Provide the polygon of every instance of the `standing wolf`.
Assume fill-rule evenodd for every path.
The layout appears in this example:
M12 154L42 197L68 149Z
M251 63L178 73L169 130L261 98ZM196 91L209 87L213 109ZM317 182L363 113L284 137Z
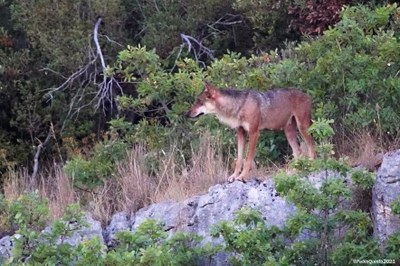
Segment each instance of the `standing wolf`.
M228 179L229 183L235 180L245 181L249 176L255 153L257 140L261 129L278 130L283 130L290 145L293 151L293 157L298 157L301 153L300 147L297 141L297 128L304 140L308 148L308 156L313 160L315 156L314 142L308 132L311 122L311 97L297 89L278 89L265 92L260 92L253 90L244 90L220 89L205 81L204 89L198 96L196 101L187 113L188 117L194 118L204 114L214 114L223 123L236 130L237 136L237 147L238 155L234 172ZM249 143L248 156L242 171L245 140L245 131L249 136Z

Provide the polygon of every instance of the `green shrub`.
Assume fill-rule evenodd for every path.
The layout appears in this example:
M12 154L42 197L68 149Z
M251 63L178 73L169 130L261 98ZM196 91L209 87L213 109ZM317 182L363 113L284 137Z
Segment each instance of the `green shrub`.
M267 227L260 213L249 208L243 208L237 212L235 220L232 222L222 222L212 228L212 236L217 237L223 237L225 242L224 251L229 252L231 265L261 265L264 263L271 263L279 261L281 254L285 248L285 237L282 231L276 227Z
M118 232L116 239L117 243L113 249L108 251L102 241L97 237L80 242L76 247L70 244L65 240L77 231L87 226L83 213L77 204L70 205L61 219L57 220L48 228L43 230L48 218L48 208L46 200L41 200L36 193L24 195L14 202L10 203L9 208L13 216L12 221L18 228L13 246L12 257L5 261L5 265L198 265L203 260L209 260L220 248L207 245L200 245L201 237L187 233L177 233L169 238L161 225L153 220L149 220L141 224L135 232Z
M64 242L64 239L70 236L75 231L80 229L85 226L83 219L83 214L78 205L70 205L62 218L54 223L50 229L43 230L49 220L48 211L48 205L47 200L40 199L37 193L21 195L15 202L9 203L9 209L13 216L12 221L18 229L14 238L14 243L12 253L12 257L6 261L6 265L20 265L24 263L28 265L46 265L68 264L73 261L72 252L74 247L69 244Z
M334 121L332 125L336 132L351 132L356 128L367 130L389 137L395 136L400 120L396 99L400 97L398 88L400 85L397 72L400 60L400 45L394 30L398 24L396 15L399 9L395 4L372 9L362 6L347 7L343 9L340 21L317 39L306 40L296 45L288 43L286 50L282 50L283 57L276 51L246 58L239 53L229 51L220 58L213 61L205 68L201 68L197 61L186 58L177 58L173 72L160 59L153 50L148 50L144 47L130 47L120 52L117 62L110 69L117 75L121 75L136 90L137 96L120 96L121 110L132 110L140 120L130 130L130 141L135 142L143 141L150 150L168 149L178 139L181 145L182 154L188 155L191 141L198 139L199 134L207 130L220 137L229 154L236 148L232 131L219 124L214 117L205 117L191 123L184 119L183 115L193 101L195 96L202 90L204 80L208 80L220 87L250 88L265 91L273 87L299 87L313 96L314 104L314 121L326 117ZM268 164L269 160L276 161L291 153L286 140L282 133L269 132L261 135L256 160L262 164ZM324 145L320 144L319 148L332 151L331 144L335 143L334 136Z
M386 248L385 253L388 259L393 259L397 261L399 259L400 253L400 232L397 232L397 233L390 235L386 243Z
M400 215L400 197L399 197L391 203L392 212L397 215Z
M218 251L218 248L214 248L208 245L201 246L200 242L202 238L193 234L179 232L168 238L161 225L153 220L147 220L139 226L135 232L124 231L117 233L117 244L115 248L108 252L105 260L107 265L196 265L200 265L201 261L209 258Z
M110 178L115 172L116 163L123 159L126 155L128 143L122 139L116 139L102 142L97 144L94 149L93 154L89 159L85 159L80 156L74 156L71 160L67 161L64 167L67 175L72 178L74 185L80 187L92 189L97 186L102 185L105 178Z
M299 85L312 94L317 102L322 102L325 107L324 116L332 118L337 122L335 129L344 128L350 131L354 128L363 128L393 134L398 131L399 111L394 99L399 98L399 80L396 76L398 71L400 54L399 49L400 43L393 30L396 20L396 15L399 9L396 5L387 5L373 9L363 6L348 7L343 10L340 21L335 26L328 30L319 39L302 42L296 49L296 54L300 62L305 62L302 66L302 72L299 76Z
M361 170L353 170L351 174L351 178L355 185L365 190L372 189L373 186L375 182L376 173L372 173L364 169Z
M350 208L354 196L345 179L351 169L343 161L332 158L331 145L327 145L334 133L327 120L321 119L315 122L310 130L318 142L318 146L322 144L321 150L325 154L312 161L305 159L296 160L292 165L298 170L296 174L289 175L283 172L274 177L277 192L296 206L297 210L295 214L288 219L285 226L281 229L266 226L265 222L255 210L245 209L238 212L234 222L221 222L213 231L214 236L222 236L225 241L225 250L232 253L231 260L234 265L350 265L354 259L379 259L383 256L377 242L372 235L372 222L368 213L360 210L354 210ZM360 171L353 174L356 186L360 183L363 189L370 189L372 177ZM395 233L391 239L386 251L391 257L398 256L398 238ZM317 186L307 179L308 173L318 171L321 179Z

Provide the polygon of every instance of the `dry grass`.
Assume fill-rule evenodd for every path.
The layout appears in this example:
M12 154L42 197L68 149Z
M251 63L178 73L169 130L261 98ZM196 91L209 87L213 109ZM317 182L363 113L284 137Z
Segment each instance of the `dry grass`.
M16 200L21 194L35 190L31 185L29 174L26 168L24 168L17 171L9 170L3 184L4 197L9 200L12 201Z
M193 148L190 161L186 161L185 157L178 148L172 146L169 152L160 151L154 157L154 152L148 153L143 145L135 145L127 154L126 160L118 164L114 176L104 181L104 185L94 190L86 190L74 188L71 178L66 175L62 166L56 164L50 172L41 172L35 180L30 180L30 175L26 169L19 171L10 171L4 183L3 189L5 198L12 201L24 193L37 191L41 197L49 200L50 215L52 220L56 219L62 216L67 206L72 203L77 202L105 224L115 212L122 211L133 212L152 203L168 200L181 200L208 190L210 186L220 183L225 182L228 174L229 165L222 155L221 143L206 134L200 141L199 149ZM158 167L150 166L148 160L157 160ZM153 174L149 175L151 167Z
M75 191L69 178L65 174L61 166L59 165L55 165L51 172L43 172L38 175L37 179L31 180L29 173L25 168L19 171L10 171L4 183L4 197L11 201L16 200L21 194L37 191L42 198L47 198L49 202L50 216L51 220L56 219L62 216L67 206L77 200Z
M182 200L199 193L204 193L213 185L225 182L233 167L225 158L222 153L222 143L208 134L204 134L197 148L192 148L190 160L174 145L168 151L148 152L143 145L136 145L128 152L125 160L118 164L113 176L104 181L104 185L94 190L90 191L74 188L72 181L65 173L62 166L56 164L50 171L40 173L36 180L30 180L30 176L26 168L19 171L9 171L3 185L4 197L11 201L17 199L22 193L37 191L44 198L49 200L50 213L52 219L60 218L69 204L77 202L105 224L114 213L121 211L133 212L152 203L168 200ZM377 138L367 133L356 133L352 136L348 136L343 145L338 145L341 155L347 155L354 164L363 165L369 167L376 167L378 155L387 150ZM283 167L282 165L266 168L259 168L252 171L252 176L263 177L272 174ZM399 148L400 138L397 138L390 148Z
M178 167L173 159L176 155L175 152L169 154L161 164L165 166L161 174L161 179L159 185L162 189L157 190L152 201L156 202L166 200L181 200L202 192L207 191L210 186L226 181L227 175L228 175L229 163L223 158L221 144L218 140L213 140L211 136L205 133L200 141L199 150L192 150L191 160L182 168Z
M106 180L104 186L100 189L94 192L89 195L89 209L97 219L100 219L103 223L107 222L114 213L121 211L133 212L145 206L149 205L152 201L152 197L156 190L156 184L152 177L149 176L145 166L146 164L146 151L143 145L138 145L128 152L126 160L118 164L116 174L112 179Z
M336 146L337 154L342 157L346 155L349 159L349 163L354 166L362 166L372 171L376 169L380 164L382 160L384 153L393 150L400 148L400 135L391 139L383 139L381 135L365 131L356 130L349 134L343 136L343 140L337 141Z
M150 170L147 161L150 159L154 160L154 153L148 153L143 145L137 145L129 152L126 160L118 165L116 173L114 177L106 182L102 189L92 193L89 197L89 209L97 219L99 219L105 223L109 220L112 214L119 211L135 212L137 210L150 204L167 200L182 200L199 193L205 192L211 186L225 181L228 173L228 164L223 158L221 151L221 143L212 139L210 135L205 135L200 141L199 150L192 150L191 159L188 163L185 163L184 157L180 150L172 146L169 152L165 152L161 151L155 156L159 163L154 175L149 174Z

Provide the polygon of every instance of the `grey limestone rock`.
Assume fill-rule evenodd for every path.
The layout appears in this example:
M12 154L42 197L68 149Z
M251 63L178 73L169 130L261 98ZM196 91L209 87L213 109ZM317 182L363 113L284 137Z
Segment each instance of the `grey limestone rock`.
M374 223L374 234L380 243L382 248L384 246L387 239L390 235L400 230L400 218L392 213L392 210L390 206L393 201L400 197L400 150L399 150L385 154L382 164L377 174L377 178L372 191L372 212Z
M4 237L0 239L0 266L3 259L4 260L10 257L12 253L12 246L13 248L12 237L10 236L4 236Z

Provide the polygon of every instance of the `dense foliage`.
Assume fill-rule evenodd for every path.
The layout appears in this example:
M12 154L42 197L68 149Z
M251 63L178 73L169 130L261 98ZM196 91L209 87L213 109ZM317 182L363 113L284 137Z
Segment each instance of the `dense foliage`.
M400 255L400 241L399 232L389 236L385 246L380 249L377 241L372 235L372 222L368 213L358 208L354 192L356 189L370 190L374 176L368 172L352 170L342 161L332 158L332 146L328 144L333 131L329 125L331 121L321 120L314 124L311 131L319 142L318 147L323 156L313 162L306 159L296 161L293 166L299 171L294 175L281 174L275 177L277 192L296 206L296 212L283 227L269 226L258 211L245 207L238 212L234 221L224 221L214 226L211 233L215 237L222 237L225 241L220 245L201 244L202 238L193 234L177 233L170 237L156 221L150 220L143 222L134 232L124 231L117 233L113 246L108 249L98 238L87 239L74 246L68 242L68 237L85 226L84 213L75 205L71 205L63 217L43 231L48 210L46 201L41 201L36 193L21 196L14 202L6 202L0 198L0 211L3 215L3 222L14 224L18 229L14 238L13 254L8 260L4 261L5 265L36 265L40 264L63 265L197 265L207 263L219 252L226 252L229 256L232 265L347 265L360 261L376 261L384 259L388 262L394 262ZM307 176L311 171L317 171L321 174L320 184L310 182ZM392 203L393 212L398 213L399 199Z
M225 250L232 253L231 260L232 265L348 265L355 264L359 261L378 261L384 258L394 264L400 253L399 244L399 233L395 233L389 236L385 247L380 249L377 241L372 235L372 221L368 212L359 208L355 191L360 190L367 191L371 189L375 178L373 174L360 170L352 170L342 161L332 158L332 148L328 140L333 131L329 125L329 121L321 120L313 125L310 130L319 142L318 149L323 156L315 161L303 160L294 162L293 166L299 171L292 176L283 172L275 177L276 189L279 194L295 205L297 209L296 213L288 220L283 228L267 225L260 213L249 208L245 208L240 211L234 221L219 223L213 230L214 236L222 236L225 241ZM312 172L313 176L318 173L319 177L310 182L309 176ZM393 212L398 202L393 200Z
M341 21L315 40L306 40L296 45L289 45L280 52L274 51L257 56L245 57L238 53L230 52L213 61L204 69L196 60L188 58L178 59L171 70L154 50L149 50L144 47L129 46L119 53L116 63L109 67L109 76L121 76L125 83L135 87L135 95L126 94L117 97L120 111L118 118L111 121L109 133L111 142L104 143L108 150L117 149L127 143L145 143L149 150L157 151L177 147L185 156L206 129L222 139L226 150L235 150L233 132L221 126L211 117L202 117L194 123L187 121L183 116L196 94L200 92L206 79L221 87L253 88L261 91L274 87L285 87L294 86L302 88L313 96L315 110L313 119L328 118L333 119L335 132L342 134L341 139L353 132L368 132L379 137L380 141L397 139L400 119L400 110L396 100L400 97L398 72L400 59L400 46L397 29L400 24L399 10L394 4L372 10L362 6L346 8L341 15ZM67 169L79 179L88 179L99 178L110 175L116 154L105 164L96 163L99 149L95 149L93 156L85 159L78 156L67 162ZM256 163L268 164L269 160L276 161L289 151L282 133L268 132L262 135L258 147ZM132 123L131 117L135 117L138 123ZM99 165L108 166L104 170ZM92 166L97 172L89 170Z
M143 141L152 149L171 147L171 139L179 139L183 154L187 152L189 139L195 138L197 133L207 128L220 134L230 150L231 133L217 126L214 119L205 118L192 125L182 120L182 115L201 88L203 79L207 79L222 87L234 86L266 90L271 87L294 86L302 88L314 97L315 116L336 119L335 129L342 134L355 129L370 130L384 139L395 139L398 127L399 61L399 12L396 5L376 6L355 5L357 1L320 1L317 7L314 1L204 1L200 3L196 1L95 1L87 0L74 3L57 3L48 0L36 1L5 0L0 3L0 122L0 170L2 174L21 166L32 166L34 157L42 162L66 162L77 167L87 164L87 176L79 175L81 179L100 179L111 174L117 156L101 169L93 170L105 162L98 154L107 149L98 146L111 145L125 135L123 143ZM269 133L262 136L258 161L275 161L289 152L282 134ZM93 27L99 14L103 22L100 26L99 41L106 66L103 70L93 39ZM107 91L98 91L104 76L114 85ZM118 135L110 135L114 123ZM314 35L309 40L304 34ZM75 167L69 166L70 174Z
M391 235L383 254L371 236L371 221L365 210L345 208L341 202L354 200L353 191L338 178L327 174L320 188L313 187L304 177L307 172L320 170L345 174L350 170L346 163L331 157L340 142L360 132L366 132L375 137L383 145L399 139L400 107L397 102L400 97L400 8L385 1L356 1L346 0L324 1L301 0L291 1L216 0L194 1L130 1L126 0L38 1L5 0L0 2L0 184L15 177L18 170L27 166L31 175L33 166L45 171L60 163L68 177L79 190L95 194L102 190L107 182L114 181L118 165L132 146L139 145L145 148L145 176L158 181L156 191L164 184L155 176L164 169L159 154L169 154L175 151L173 161L181 172L199 146L202 135L207 132L223 143L221 153L229 162L235 147L234 132L222 126L212 116L205 116L193 122L183 116L207 80L220 87L252 88L262 91L275 87L299 87L313 97L314 108L312 132L319 144L317 161L298 160L292 164L299 172L294 176L281 175L275 178L279 192L298 207L299 212L283 229L267 228L254 210L243 210L233 223L227 222L216 228L214 233L226 239L225 250L234 254L233 263L252 265L263 264L347 264L351 258L398 258L400 234ZM61 241L83 226L83 214L77 205L72 205L50 230L43 231L48 217L48 204L35 193L24 195L11 203L0 194L0 227L20 235L15 241L13 257L7 263L17 265L22 263L43 264L112 265L132 263L138 265L193 264L198 258L211 256L218 250L199 246L199 237L184 234L168 239L159 225L149 221L134 234L126 232L119 235L114 249L107 252L103 244L97 239L86 241L75 247ZM283 133L263 132L258 144L256 163L262 165L285 161L290 152ZM367 171L352 172L352 182L362 191L368 191L374 182ZM399 214L400 205L398 200L392 203L393 212ZM344 235L335 234L341 228L347 228ZM301 242L303 234L313 236ZM71 227L71 219L78 223Z
M134 233L122 231L117 234L114 247L108 251L103 242L97 237L87 239L76 245L67 240L87 226L84 215L77 204L71 205L62 218L56 221L49 227L45 228L48 212L47 202L40 199L36 192L22 196L14 202L4 202L0 199L1 206L0 211L9 215L8 222L13 223L18 229L13 240L12 257L5 261L0 261L1 265L196 265L207 260L218 251L220 247L213 247L209 245L199 245L201 238L195 235L186 233L178 233L168 239L161 225L152 220L147 221L140 225Z

